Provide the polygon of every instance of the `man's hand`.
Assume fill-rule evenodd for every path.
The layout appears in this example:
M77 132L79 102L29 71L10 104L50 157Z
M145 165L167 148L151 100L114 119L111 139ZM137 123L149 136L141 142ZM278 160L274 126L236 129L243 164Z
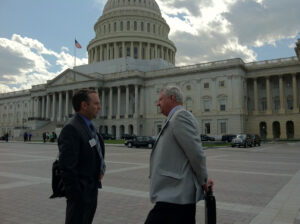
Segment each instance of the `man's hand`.
M214 183L212 179L208 178L208 179L207 183L202 186L205 192L208 192L209 190L209 186L211 186L211 190L213 191L213 189Z
M100 180L101 182L104 176L104 174L100 174Z

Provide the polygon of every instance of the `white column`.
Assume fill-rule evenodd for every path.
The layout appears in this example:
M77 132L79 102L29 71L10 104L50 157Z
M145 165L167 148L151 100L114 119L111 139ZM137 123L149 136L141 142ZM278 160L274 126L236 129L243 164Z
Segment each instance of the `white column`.
M126 106L125 110L126 108L125 113L125 118L128 118L129 112L129 87L127 84L126 89Z
M279 112L282 113L284 113L285 109L284 104L284 96L283 81L283 77L281 74L279 77L279 84L280 100L280 108Z
M75 114L76 113L72 104L72 114ZM72 97L74 97L74 95L76 91L77 90L73 90L72 93Z
M117 95L118 93L117 97L118 97L117 101L118 99L117 106L117 119L120 119L120 115L121 103L121 88L122 87L118 86L118 90Z
M138 58L141 59L142 59L142 42L139 42L139 53Z
M51 118L49 116L50 102L50 97L48 93L47 95L47 97L46 102L47 100L46 105L46 119L47 119Z
M118 49L116 41L114 44L114 58L117 59L118 57Z
M59 100L58 111L57 120L60 121L62 120L62 92L59 92Z
M55 121L56 115L56 104L55 91L52 96L52 119L50 120Z
M67 89L66 94L66 100L65 111L65 115L66 121L69 117L69 92Z
M134 57L134 45L132 41L131 44L131 49L130 54L132 55L130 55L133 59Z
M144 87L141 87L140 90L140 101L139 99L140 105L140 109L139 113L140 115L144 115L144 97L145 91Z
M257 87L257 80L258 79L254 78L254 113L257 114L258 112L258 94L257 90L258 92Z
M45 116L45 96L42 96L42 107L41 116L44 120Z
M102 51L103 53L103 46L101 43L100 48L100 54L99 58L100 56L100 61L104 61L103 55Z
M109 47L109 43L107 43L106 47L107 45L106 51L107 55L106 56L106 60L109 60L110 59L109 54L109 49L110 51Z
M139 99L138 94L138 85L135 85L135 106L134 117L137 118L138 116L138 104L139 100L137 99Z
M271 114L272 113L271 108L271 101L270 86L270 81L269 77L266 77L266 87L267 103L267 114Z
M299 111L298 99L297 84L297 78L295 72L293 75L292 73L293 87L293 108L294 112L298 113Z
M151 56L150 58L150 52L151 54L150 49L150 44L148 41L147 45L146 58L146 60L150 60Z
M122 58L125 58L126 56L125 42L122 42Z
M102 109L102 116L105 116L105 106L106 108L105 103L105 91L106 90L102 89L102 97L101 95L102 99L102 103L101 101Z
M109 96L109 112L108 119L112 119L112 108L113 110L112 103L113 93L113 89L114 88L110 87Z

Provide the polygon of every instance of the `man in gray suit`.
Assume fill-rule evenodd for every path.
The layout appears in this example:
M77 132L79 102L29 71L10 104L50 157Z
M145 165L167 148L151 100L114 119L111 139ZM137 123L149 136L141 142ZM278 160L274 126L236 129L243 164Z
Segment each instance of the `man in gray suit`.
M183 97L181 91L178 87L173 87L169 86L161 90L157 106L161 108L161 113L167 117L153 148L150 159L150 196L151 202L155 204L154 208L149 213L145 224L195 224L196 203L203 198L204 191L208 191L208 185L213 186L213 181L207 177L206 159L201 142L199 125L194 116L182 107Z

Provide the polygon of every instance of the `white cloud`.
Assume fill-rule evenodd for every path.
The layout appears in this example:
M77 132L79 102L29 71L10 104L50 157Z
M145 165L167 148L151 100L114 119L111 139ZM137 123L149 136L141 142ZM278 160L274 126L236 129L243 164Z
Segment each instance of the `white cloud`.
M236 57L242 58L246 62L255 61L257 57L256 53L251 49L254 47L262 47L268 44L276 45L276 41L288 38L294 38L300 30L299 22L300 18L298 11L300 4L300 0L286 0L283 4L282 0L163 0L157 0L163 15L171 29L169 37L175 44L177 48L177 65L181 65L220 60Z
M50 79L52 79L66 69L73 66L74 59L73 56L68 53L68 49L66 47L62 47L62 51L58 53L46 48L42 43L37 40L15 34L13 34L11 39L4 38L0 38L0 92L14 91L18 90L31 88L31 86L43 83ZM76 65L87 64L87 58L82 59L77 58ZM53 57L55 62L53 63L46 59L48 57Z

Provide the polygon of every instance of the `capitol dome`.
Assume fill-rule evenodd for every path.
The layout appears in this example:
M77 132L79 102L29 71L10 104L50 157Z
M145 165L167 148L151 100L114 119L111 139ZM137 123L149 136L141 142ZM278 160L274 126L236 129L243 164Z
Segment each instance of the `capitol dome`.
M170 29L168 25L162 16L158 5L155 0L108 0L103 10L102 14L94 26L96 36L90 42L87 48L89 57L89 64L105 61L110 61L116 59L129 57L134 59L147 60L160 59L170 64L175 64L175 58L176 48L173 42L169 40L168 36Z

